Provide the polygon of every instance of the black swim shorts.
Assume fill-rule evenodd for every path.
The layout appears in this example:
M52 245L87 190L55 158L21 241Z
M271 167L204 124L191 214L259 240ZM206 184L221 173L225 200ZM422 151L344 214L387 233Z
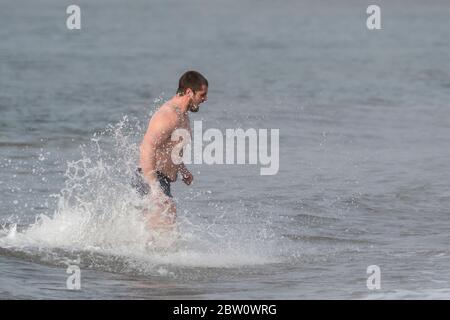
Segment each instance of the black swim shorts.
M134 189L138 192L140 196L144 196L150 193L150 187L148 184L144 179L141 168L137 168L137 169L133 178L131 184ZM164 194L171 198L173 197L170 190L170 184L171 182L169 178L159 171L157 171L157 177L159 181Z

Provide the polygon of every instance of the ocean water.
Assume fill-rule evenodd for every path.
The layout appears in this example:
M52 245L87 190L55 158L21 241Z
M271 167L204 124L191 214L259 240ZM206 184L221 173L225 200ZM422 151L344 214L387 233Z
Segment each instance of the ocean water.
M380 1L382 30L369 31L366 27L368 1L161 1L76 1L81 8L82 30L66 29L66 4L55 1L0 0L0 299L450 299L450 107L450 3L447 1ZM188 165L195 177L192 187L177 181L172 188L178 207L178 235L149 246L149 233L145 231L139 209L142 204L129 185L129 178L137 163L138 145L152 111L174 94L179 76L188 69L200 70L210 81L209 99L190 120L203 121L203 128L280 129L278 174L262 176L258 165ZM68 290L66 284L70 264L81 269L81 290ZM380 289L369 290L367 267L377 264L381 273Z

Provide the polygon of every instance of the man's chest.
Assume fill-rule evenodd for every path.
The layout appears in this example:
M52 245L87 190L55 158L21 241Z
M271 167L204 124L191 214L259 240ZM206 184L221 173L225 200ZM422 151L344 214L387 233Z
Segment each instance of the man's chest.
M179 123L179 129L181 129L186 130L189 135L191 135L191 128L189 118L186 116L182 118Z

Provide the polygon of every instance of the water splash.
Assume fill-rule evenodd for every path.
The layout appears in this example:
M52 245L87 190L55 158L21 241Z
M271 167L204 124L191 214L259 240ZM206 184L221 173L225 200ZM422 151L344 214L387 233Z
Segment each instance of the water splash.
M52 215L42 213L36 217L36 222L19 232L14 225L10 225L0 233L0 247L15 251L26 252L42 260L42 255L36 252L47 252L45 262L60 264L67 255L73 258L81 255L86 266L115 271L127 271L168 275L167 266L184 267L235 267L276 262L276 258L271 254L267 230L251 231L251 221L246 221L245 225L238 223L236 228L220 225L220 221L207 222L203 219L195 220L195 215L189 218L179 213L178 231L156 245L150 241L154 236L145 226L142 207L152 207L148 200L140 198L130 185L130 180L136 167L138 156L138 146L144 130L138 121L131 121L125 116L121 121L94 135L89 144L80 145L80 160L68 162L65 174L65 185L58 196L56 208Z

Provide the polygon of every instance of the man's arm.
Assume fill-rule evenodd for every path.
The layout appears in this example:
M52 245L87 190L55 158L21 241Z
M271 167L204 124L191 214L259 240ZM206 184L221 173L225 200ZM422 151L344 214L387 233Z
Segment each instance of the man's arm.
M172 114L168 112L164 112L157 115L150 120L148 128L140 147L141 159L141 164L144 177L151 187L152 190L161 190L157 179L156 170L156 150L169 138L176 127L178 120L176 114Z

